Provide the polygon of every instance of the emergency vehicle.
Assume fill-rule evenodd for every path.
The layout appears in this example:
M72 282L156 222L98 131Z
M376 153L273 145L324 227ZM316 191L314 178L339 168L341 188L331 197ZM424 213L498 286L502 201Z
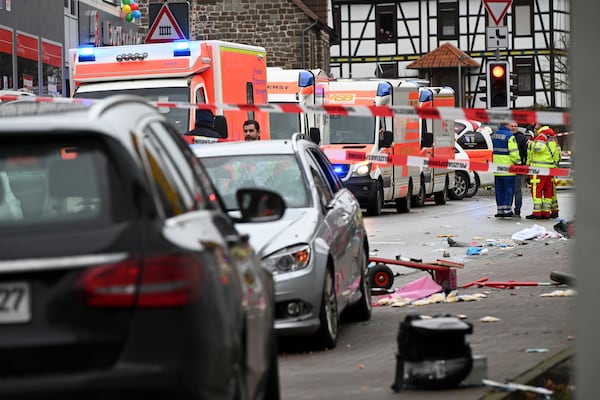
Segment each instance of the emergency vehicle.
M324 71L319 69L312 70L300 69L284 69L280 67L267 67L267 90L268 102L276 104L322 105L324 90L330 79ZM269 113L270 139L288 139L295 132L300 132L309 135L310 128L317 128L322 129L324 122L324 115L317 113Z
M198 41L184 41L120 46L92 47L88 46L69 50L71 96L82 98L101 98L116 94L132 94L141 96L152 102L179 102L197 104L263 104L267 102L266 50L260 47L214 40ZM230 140L243 140L243 122L248 119L255 119L261 124L261 136L268 138L269 126L267 113L236 109L238 110L216 110L216 114L225 115L228 127ZM196 108L165 108L161 109L183 135L195 127Z
M454 187L454 172L447 169L427 168L404 165L381 164L367 161L355 162L339 158L348 150L364 152L371 155L391 155L454 158L453 126L444 121L425 120L414 116L342 116L330 115L323 133L323 148L345 186L351 190L369 215L380 215L384 205L393 204L398 212L409 212L412 205L423 206L426 197L433 195L437 204L445 204L449 189ZM325 96L325 104L332 105L418 106L429 102L434 105L434 90L423 91L417 82L409 80L363 80L341 79L329 83Z

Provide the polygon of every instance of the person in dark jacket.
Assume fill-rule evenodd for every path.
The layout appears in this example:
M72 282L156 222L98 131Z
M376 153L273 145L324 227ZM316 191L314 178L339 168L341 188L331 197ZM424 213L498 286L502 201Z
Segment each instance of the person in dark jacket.
M194 129L186 133L186 135L199 136L209 137L216 138L221 138L221 136L214 128L214 117L213 113L209 110L196 110L196 121Z
M509 128L513 135L517 143L519 154L521 161L521 165L526 165L527 159L527 147L528 139L525 135L526 129L518 126L517 121L510 121ZM520 174L516 174L515 177L514 200L514 216L520 217L522 202L522 188L524 179L524 175Z

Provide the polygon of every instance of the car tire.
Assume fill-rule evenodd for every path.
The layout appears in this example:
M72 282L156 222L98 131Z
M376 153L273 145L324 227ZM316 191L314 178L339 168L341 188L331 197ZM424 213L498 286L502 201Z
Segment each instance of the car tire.
M467 173L464 171L455 171L455 184L453 189L451 189L448 193L449 198L453 200L461 200L466 196L468 189L470 185L470 180Z
M480 181L479 177L477 173L474 173L474 182L472 182L468 190L467 189L466 197L469 198L475 196L479 189L480 185Z
M361 280L359 288L361 295L360 301L350 306L345 312L345 317L353 321L368 321L371 317L372 309L371 279L368 273L366 250L363 248L359 256L359 267L361 275Z
M330 268L327 268L325 279L323 286L322 296L319 316L320 326L316 336L316 346L320 348L334 348L337 343L340 322L333 274Z
M368 215L373 216L377 216L381 215L382 210L383 206L383 195L381 185L378 180L376 183L374 195L367 207L367 211Z
M390 289L393 285L394 280L394 276L393 272L390 267L382 263L377 263L376 265L370 268L368 273L370 280L371 287L376 288Z
M448 198L448 194L449 190L448 191L449 184L449 180L447 176L446 177L446 178L443 190L439 192L434 192L434 200L436 205L442 205L446 204Z
M406 197L402 198L399 198L395 200L396 206L396 211L399 213L405 213L410 212L410 211L412 204L412 181L410 181L409 184Z
M419 188L419 192L415 195L413 196L412 201L412 205L415 207L423 207L425 204L426 195L426 191L425 184L423 179L421 179L420 182Z

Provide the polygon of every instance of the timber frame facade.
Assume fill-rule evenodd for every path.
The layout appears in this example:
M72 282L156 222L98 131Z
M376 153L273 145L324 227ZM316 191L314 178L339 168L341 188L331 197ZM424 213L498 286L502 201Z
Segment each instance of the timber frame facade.
M568 53L570 41L570 0L512 0L498 26L507 28L506 47L496 49L498 40L487 40L491 27L496 27L493 18L489 16L482 0L407 0L385 1L333 0L330 25L339 33L339 43L331 46L330 72L336 78L371 78L375 77L428 79L433 86L451 86L457 93L457 103L470 108L485 108L486 104L481 98L486 87L485 74L487 60L509 60L514 87L510 108L543 108L560 110L569 108L571 103L568 70ZM465 63L464 56L457 56L455 60L444 60L425 66L414 67L420 58L433 52L445 43L449 43L471 58L470 63Z

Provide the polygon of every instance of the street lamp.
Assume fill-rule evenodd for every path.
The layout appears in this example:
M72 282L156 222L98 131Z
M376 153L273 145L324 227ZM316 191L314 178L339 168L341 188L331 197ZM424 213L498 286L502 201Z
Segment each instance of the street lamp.
M463 59L469 58L469 56L467 55L462 55L458 56L458 107L462 109L462 81L461 64Z

